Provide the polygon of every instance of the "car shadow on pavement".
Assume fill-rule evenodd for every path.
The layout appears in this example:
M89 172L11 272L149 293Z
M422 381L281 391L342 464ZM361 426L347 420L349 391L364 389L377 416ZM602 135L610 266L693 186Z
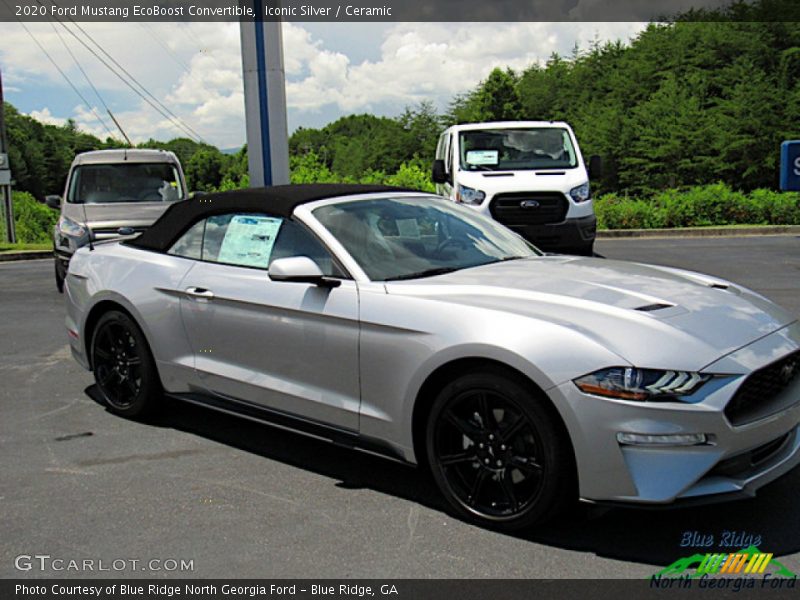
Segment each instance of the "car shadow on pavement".
M582 504L552 522L521 534L504 534L539 544L576 551L592 553L602 557L663 567L682 557L699 552L733 552L752 544L778 557L800 552L800 520L796 516L800 510L800 468L761 490L757 498L711 505L666 509L640 509L598 506ZM447 508L432 479L424 470L270 426L201 407L177 402L169 402L168 407L149 423L154 426L170 428L200 436L231 447L337 480L336 486L343 489L369 489L418 503L436 511L447 512ZM687 545L681 543L695 532L704 540L713 535L713 545L705 547L696 543ZM90 398L103 405L95 386L89 386L85 391Z

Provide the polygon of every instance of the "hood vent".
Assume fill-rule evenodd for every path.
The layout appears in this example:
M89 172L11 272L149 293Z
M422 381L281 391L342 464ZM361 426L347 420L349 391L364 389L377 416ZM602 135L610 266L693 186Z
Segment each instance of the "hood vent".
M708 286L715 289L726 290L730 287L729 286L725 284L719 283L713 283Z
M502 177L513 177L515 173L482 173L483 177L491 178Z
M651 312L667 308L671 308L675 305L663 303L654 303L647 305L641 306L634 309L635 310L643 312Z

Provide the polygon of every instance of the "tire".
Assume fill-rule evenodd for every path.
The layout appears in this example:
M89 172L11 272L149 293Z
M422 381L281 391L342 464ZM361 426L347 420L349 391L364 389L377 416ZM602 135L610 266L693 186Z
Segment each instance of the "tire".
M522 380L499 370L465 375L445 386L435 400L427 420L426 453L432 475L455 515L478 524L505 531L521 530L543 522L573 505L577 499L576 478L573 454L563 426L552 408Z
M153 357L142 331L130 316L120 311L110 311L102 315L94 329L91 344L91 362L96 383L104 401L111 412L128 418L141 418L152 414L159 405L160 398L163 392Z
M57 257L54 262L55 268L54 270L56 286L59 293L64 293L64 284L65 280L64 275L60 267L59 259Z

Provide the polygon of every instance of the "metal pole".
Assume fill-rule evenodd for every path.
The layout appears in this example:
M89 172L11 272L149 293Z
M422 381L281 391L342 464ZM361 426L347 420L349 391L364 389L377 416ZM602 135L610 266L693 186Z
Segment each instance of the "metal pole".
M264 8L262 0L244 0L250 2L257 17L255 22L244 21L240 23L248 153L248 163L251 187L289 183L288 132L286 111L285 78L281 21L262 21Z
M0 70L0 199L4 208L6 235L7 241L11 243L16 243L15 226L13 212L13 204L11 190L11 172L7 153L8 149L5 125L4 105L2 79L2 74Z

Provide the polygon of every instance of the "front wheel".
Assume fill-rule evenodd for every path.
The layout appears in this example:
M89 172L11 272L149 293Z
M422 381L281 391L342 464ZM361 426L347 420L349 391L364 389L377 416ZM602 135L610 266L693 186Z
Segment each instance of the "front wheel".
M428 462L437 485L457 515L480 524L508 531L523 529L549 519L575 499L575 471L571 448L553 411L524 383L504 373L485 372L466 375L447 385L436 398L428 419L426 442Z
M109 311L101 317L93 333L91 345L91 358L96 383L106 404L113 413L128 417L142 417L153 411L162 392L160 382L153 358L143 333L130 316L120 311Z
M55 259L54 271L56 286L59 293L63 293L64 291L65 275L64 270L58 258Z

